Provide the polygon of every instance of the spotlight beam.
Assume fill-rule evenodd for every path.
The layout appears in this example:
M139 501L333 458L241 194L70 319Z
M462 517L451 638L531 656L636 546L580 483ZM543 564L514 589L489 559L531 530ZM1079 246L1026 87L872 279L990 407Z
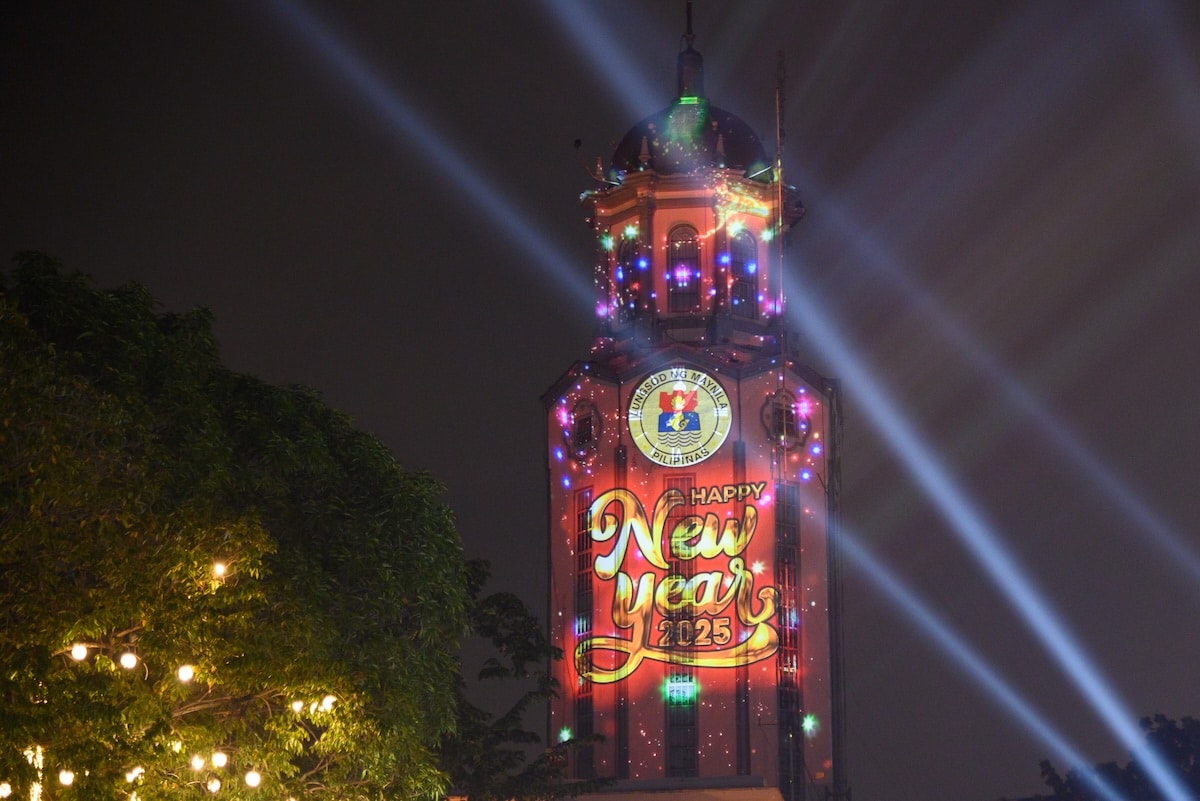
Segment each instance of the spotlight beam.
M854 259L871 266L873 274L887 279L937 332L940 340L951 345L1000 390L1010 406L1023 415L1083 475L1094 485L1097 497L1113 505L1138 530L1148 535L1171 568L1181 570L1200 587L1200 556L1185 541L1179 531L1118 476L1118 472L1059 419L988 350L911 279L907 271L887 255L887 250L874 234L855 224L850 214L833 202L827 210L840 239L851 244ZM1200 240L1194 236L1170 249L1153 262L1171 266L1168 270L1133 272L1109 308L1091 309L1090 314L1099 324L1084 324L1088 332L1115 337L1123 329L1117 318L1128 319L1131 309L1166 295L1191 278L1191 256ZM1068 367L1047 371L1060 380ZM1077 367L1082 361L1076 352L1070 362ZM1089 351L1094 351L1094 339L1090 339Z
M897 410L899 406L884 387L868 373L861 358L844 342L831 321L805 292L796 292L790 300L789 320L800 326L829 363L838 364L844 385L861 406L889 449L904 466L935 505L955 535L985 571L1101 719L1142 765L1151 780L1170 801L1191 801L1191 796L1164 760L1145 740L1137 722L1108 680L1047 599L1040 592L965 491L932 451L925 447L913 426Z
M640 119L650 110L663 106L662 93L651 89L651 85L639 71L625 44L626 37L619 35L595 10L591 4L562 0L541 0L541 6L553 16L562 30L566 32L596 68L596 74L610 78L603 83L612 95L622 106L629 118Z
M1118 4L1083 13L1069 33L1041 52L1038 60L1014 66L1003 60L1013 50L1003 43L1031 38L1042 8L1018 16L994 46L980 53L962 78L930 101L919 118L897 133L890 147L882 148L859 170L856 193L865 197L886 196L895 179L895 165L912 163L911 150L924 146L930 155L919 160L923 170L893 202L892 227L911 236L919 229L937 230L950 227L942 210L968 206L981 186L1004 186L1003 174L1016 168L1028 142L1037 137L1037 129L1012 122L1030 117L1029 108L1056 108L1083 91L1105 57L1113 37L1136 21L1160 58L1163 81L1172 87L1181 123L1190 131L1200 130L1200 105L1190 98L1197 85L1188 55L1172 29L1169 11L1162 2L1131 10ZM1094 487L1097 498L1112 505L1159 550L1165 561L1200 587L1200 556L1176 527L1141 497L1097 452L1076 435L975 338L912 280L910 272L896 262L879 235L856 224L852 213L836 205L831 192L819 193L838 240L854 248L853 258L896 286L940 336L999 388L1010 406L1025 416ZM1191 278L1195 237L1191 237L1151 261L1161 269L1136 271L1120 294L1120 307L1108 315L1128 325L1134 311L1174 291ZM1111 198L1121 197L1134 172L1145 168L1139 161L1113 165L1101 174L1089 176L1088 203L1059 213L1070 215L1060 226L1070 230L1070 221L1112 212ZM1079 185L1082 161L1114 146L1112 129L1092 130L1089 141L1074 144L1074 163L1066 161L1039 183L1043 186ZM947 124L948 109L971 108L969 100L984 93L998 71L1005 71L1008 89L969 119L970 125L957 131L953 141L934 148ZM1121 221L1130 226L1154 224L1155 207L1142 208L1140 221L1122 204ZM1152 143L1160 134L1154 121L1145 121L1137 137ZM1096 330L1097 335L1116 336L1121 329L1116 325ZM1012 242L1013 232L1000 229L992 238ZM986 149L996 157L980 161L976 153ZM1078 357L1070 366L1077 370L1082 361Z
M407 142L415 143L423 167L440 178L451 178L460 188L459 196L468 199L497 232L525 251L545 276L553 280L583 307L591 306L592 290L588 283L572 273L568 267L573 261L531 222L537 216L517 211L513 193L496 188L486 177L486 173L450 145L448 137L420 113L415 105L332 33L318 17L296 0L267 0L266 4L354 93L356 97L388 123L395 134Z
M1073 767L1086 765L1088 760L1080 751L1039 714L1032 704L1011 686L976 653L957 632L936 614L928 605L906 586L862 544L843 527L840 531L842 552L880 590L915 623L919 630L931 640L969 676L990 695L1000 709L1023 725L1058 757ZM1095 789L1098 794L1109 801L1128 801L1100 776L1089 770L1080 770L1079 775Z

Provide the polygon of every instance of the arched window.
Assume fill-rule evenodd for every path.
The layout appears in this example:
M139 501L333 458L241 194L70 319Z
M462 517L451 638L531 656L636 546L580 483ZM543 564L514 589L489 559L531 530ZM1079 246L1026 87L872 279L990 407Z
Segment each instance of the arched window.
M731 242L730 255L730 277L731 285L730 300L733 316L754 319L758 317L758 271L756 242L750 234L743 231L737 234Z
M681 225L672 229L668 236L667 268L666 283L668 295L667 311L672 312L689 312L698 310L700 303L700 278L699 253L697 231L690 226Z
M627 322L635 317L641 302L643 274L645 262L640 256L639 241L632 238L623 238L617 248L613 283L615 290L616 319L620 322Z

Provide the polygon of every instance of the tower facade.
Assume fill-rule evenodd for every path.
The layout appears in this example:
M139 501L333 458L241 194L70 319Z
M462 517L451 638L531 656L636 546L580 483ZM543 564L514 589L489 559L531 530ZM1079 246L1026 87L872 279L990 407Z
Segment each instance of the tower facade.
M548 710L551 739L602 739L573 752L567 770L575 778L612 777L623 792L695 787L776 788L786 801L844 795L836 537L840 406L836 384L800 364L783 327L782 246L804 209L748 125L704 97L702 56L692 48L691 23L678 63L678 93L674 103L631 128L581 203L595 240L596 329L591 354L571 367L545 394L549 496L549 630L565 657L555 668L562 692Z

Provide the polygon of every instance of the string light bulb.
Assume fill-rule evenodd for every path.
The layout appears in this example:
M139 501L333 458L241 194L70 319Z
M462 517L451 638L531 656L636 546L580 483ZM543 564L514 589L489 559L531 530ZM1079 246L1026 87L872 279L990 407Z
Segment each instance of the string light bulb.
M226 766L228 762L228 756L224 753L216 750L211 757L211 763L214 767L221 768Z
M119 662L122 667L128 670L135 668L138 663L138 657L131 651L127 651L122 653L119 659Z
M87 658L88 650L86 646L80 643L78 643L72 646L70 653L71 658L76 661L82 661Z
M195 674L194 667L189 664L184 664L179 667L177 671L178 680L184 683L187 683L193 680Z
M248 787L255 788L259 786L261 782L261 774L255 770L251 769L246 773L244 779L245 783Z
M59 782L64 786L68 786L72 785L75 777L75 774L70 769L61 769L58 775Z

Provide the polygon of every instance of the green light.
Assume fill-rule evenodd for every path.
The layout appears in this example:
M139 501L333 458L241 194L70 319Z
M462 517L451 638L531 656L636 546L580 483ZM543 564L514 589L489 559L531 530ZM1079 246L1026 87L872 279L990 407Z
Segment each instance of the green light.
M560 731L558 735L558 740L560 743L569 741L572 737L572 733L570 727L563 727Z
M700 102L700 98L697 96L683 96L679 98L679 104L684 105L695 105Z
M606 233L600 237L600 243L602 248L607 251L611 251L613 248L613 239L611 235Z
M804 716L801 724L801 728L805 736L810 738L815 736L819 728L819 723L817 717L813 714L809 713Z
M729 223L728 228L728 233L731 235L735 235L741 232L744 228L744 223L741 221L734 221Z
M775 233L773 228L767 228L762 232L761 237L762 241L767 242L771 241L774 237Z
M625 238L633 239L637 237L638 233L638 226L631 224L626 226L624 230L624 234Z
M672 705L682 705L695 703L698 690L697 684L693 678L687 677L673 676L664 681L663 694L668 703Z

